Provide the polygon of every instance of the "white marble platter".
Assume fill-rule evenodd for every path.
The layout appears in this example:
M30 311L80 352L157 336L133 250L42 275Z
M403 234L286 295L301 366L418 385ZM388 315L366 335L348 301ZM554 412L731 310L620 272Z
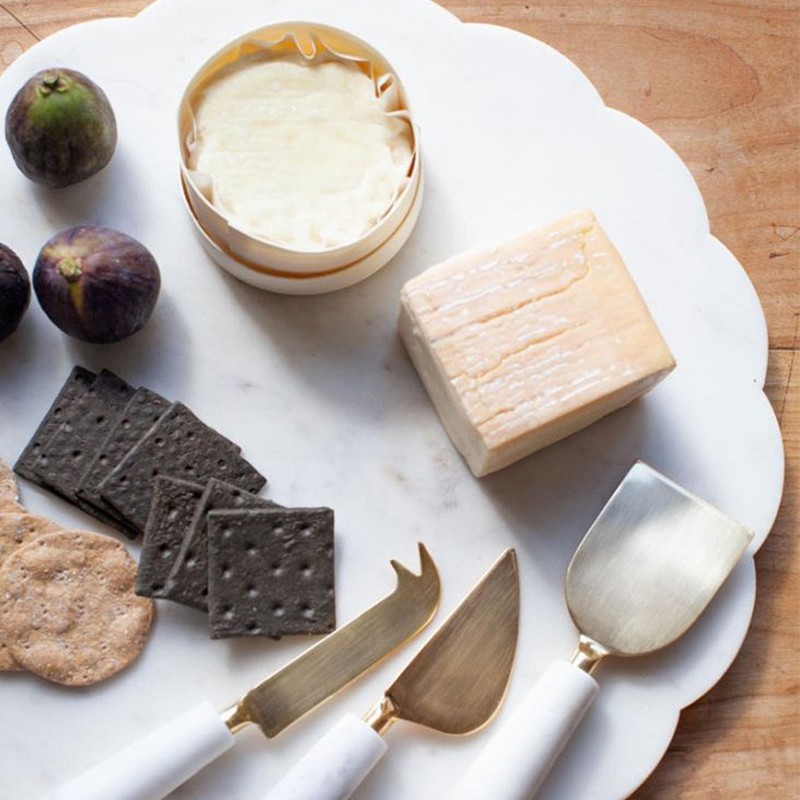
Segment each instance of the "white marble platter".
M270 478L269 495L283 504L331 505L337 514L337 601L340 622L352 617L393 588L390 557L414 564L417 540L425 541L441 569L444 585L440 621L504 548L514 545L520 558L523 609L517 665L501 719L516 704L551 658L570 656L576 636L564 604L561 581L572 552L604 501L635 459L641 458L754 529L755 543L701 621L676 645L649 659L609 662L599 670L600 696L541 793L542 800L621 800L646 778L667 748L681 709L708 690L728 667L745 637L755 596L753 554L770 529L780 500L783 462L779 430L763 390L767 356L765 321L753 288L733 256L710 233L702 199L687 169L662 140L635 120L606 107L586 78L565 57L538 41L499 27L463 24L429 0L158 0L136 18L98 21L59 32L20 57L0 79L0 109L35 70L59 64L84 71L105 88L117 112L121 143L109 169L84 184L56 192L34 187L16 171L7 148L0 148L0 237L31 267L39 248L56 230L80 223L103 223L131 233L152 249L163 270L163 293L154 318L143 332L119 345L93 347L67 340L34 304L18 333L0 347L0 454L11 460L17 456L73 364L112 369L129 381L183 401L230 438ZM379 274L347 291L315 297L274 296L234 281L205 257L183 208L177 170L176 108L184 86L198 66L223 43L253 28L288 19L309 19L346 28L380 49L399 70L421 129L427 181L422 217L403 252ZM678 369L649 396L573 437L487 479L474 480L449 442L396 336L398 290L408 278L452 253L556 219L579 206L592 208L623 254L678 361ZM197 611L163 603L147 650L133 668L105 684L76 692L21 674L0 675L0 797L28 800L205 698L221 707L308 645L308 641L211 641ZM267 743L255 729L242 733L235 749L173 795L182 800L256 800L344 711L365 712L420 644L422 639L280 737ZM482 747L493 728L464 739L448 738L400 723L389 732L390 752L357 794L361 800L436 800ZM25 484L22 497L30 508L70 526L99 527L60 501Z

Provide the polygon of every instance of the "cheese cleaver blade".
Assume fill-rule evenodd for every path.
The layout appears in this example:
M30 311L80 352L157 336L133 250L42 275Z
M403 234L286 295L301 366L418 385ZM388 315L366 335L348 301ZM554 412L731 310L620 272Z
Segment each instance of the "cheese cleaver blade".
M203 703L47 795L47 800L160 800L233 745L233 733L250 724L258 725L267 737L274 737L309 711L346 686L422 630L434 616L440 599L440 581L437 568L424 546L419 543L420 575L415 575L398 562L391 562L398 579L395 591L346 625L327 636L275 674L267 678L220 715L209 703Z
M654 652L674 642L698 619L740 559L753 535L748 529L640 461L633 466L592 525L569 564L566 581L566 602L581 638L571 661L555 661L548 667L509 720L467 770L451 795L452 800L531 800L597 694L598 685L591 673L605 656L631 657Z

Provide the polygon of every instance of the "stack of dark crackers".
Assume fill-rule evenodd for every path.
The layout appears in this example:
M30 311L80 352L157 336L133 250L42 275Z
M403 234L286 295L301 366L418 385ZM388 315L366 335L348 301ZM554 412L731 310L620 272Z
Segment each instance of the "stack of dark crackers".
M240 448L202 422L180 403L172 403L146 388L136 389L110 371L104 370L98 375L76 366L13 468L17 473L40 486L54 492L102 521L135 538L144 531L152 498L155 478L161 473L194 480L220 477L247 491L258 492L267 480L240 455Z
M215 477L202 484L160 475L156 480L153 501L147 523L136 588L138 594L172 600L207 612L212 638L247 635L278 637L285 635L327 633L335 629L334 564L334 514L330 508L286 508Z
M297 633L327 633L335 627L333 548L333 512L329 509L288 509L256 495L267 481L242 455L238 446L199 420L184 404L170 402L145 387L136 389L108 370L97 374L76 366L13 468L18 474L55 493L132 538L144 533L136 590L138 594L170 599L208 612L213 638L241 635L279 636Z

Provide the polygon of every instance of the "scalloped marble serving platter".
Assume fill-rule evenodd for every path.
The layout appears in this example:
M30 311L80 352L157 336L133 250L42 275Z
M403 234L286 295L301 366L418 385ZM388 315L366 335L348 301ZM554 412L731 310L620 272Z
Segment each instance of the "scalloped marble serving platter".
M562 579L571 554L605 499L638 457L752 527L756 541L705 615L683 640L655 657L610 661L599 670L600 696L541 792L541 800L621 800L646 778L667 748L681 709L707 691L727 669L746 635L755 596L754 552L767 535L780 502L783 460L779 429L763 391L767 354L766 326L756 295L739 263L710 233L703 201L686 167L662 140L636 121L605 106L592 85L570 61L541 42L503 28L463 24L429 0L158 0L136 18L95 21L57 33L23 55L0 77L0 108L35 70L58 64L83 70L105 88L118 114L121 143L109 169L82 185L55 192L35 188L16 171L6 148L0 148L0 237L32 265L39 247L57 229L89 221L120 228L147 243L163 267L163 294L155 317L143 332L118 346L90 347L65 339L34 304L19 332L0 348L0 455L15 458L73 364L112 368L127 379L188 403L198 414L233 439L270 478L270 496L286 504L328 504L337 510L337 609L344 622L392 588L391 557L413 564L417 540L425 540L441 569L444 586L440 621L505 546L518 548L523 606L517 665L501 718L516 704L551 658L570 656L576 638L563 600ZM250 29L289 18L314 20L348 29L380 49L401 74L421 129L428 193L418 225L401 254L380 273L350 290L317 297L279 297L245 286L223 273L203 254L180 198L176 120L177 101L195 69L220 46ZM678 361L678 369L649 396L573 437L485 480L474 480L451 446L395 334L397 298L404 280L451 254L555 219L581 206L593 209L623 254ZM205 697L221 707L307 646L307 641L209 641L201 614L162 603L150 643L136 666L105 684L81 691L63 689L24 674L1 675L0 797L33 798ZM236 748L173 795L182 800L256 800L344 711L365 712L420 644L414 643L342 695L271 742L254 730L241 733ZM401 723L389 732L390 752L355 796L364 800L439 799L493 731L452 739ZM78 512L27 485L22 490L28 506L67 525L96 527Z

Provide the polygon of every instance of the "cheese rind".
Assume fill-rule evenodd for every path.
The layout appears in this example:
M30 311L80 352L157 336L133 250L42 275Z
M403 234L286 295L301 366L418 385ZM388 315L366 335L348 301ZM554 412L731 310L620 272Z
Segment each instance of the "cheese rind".
M385 111L373 80L353 63L333 61L315 64L300 56L277 59L244 60L223 70L201 92L194 110L196 141L191 150L189 168L209 178L212 204L238 229L281 246L311 252L343 246L360 239L388 213L407 182L413 156L413 134L408 117Z
M675 362L622 259L592 214L584 210L546 228L492 246L456 256L430 269L408 282L402 289L399 324L401 337L447 431L476 477L502 468L581 429L646 392L674 368Z

